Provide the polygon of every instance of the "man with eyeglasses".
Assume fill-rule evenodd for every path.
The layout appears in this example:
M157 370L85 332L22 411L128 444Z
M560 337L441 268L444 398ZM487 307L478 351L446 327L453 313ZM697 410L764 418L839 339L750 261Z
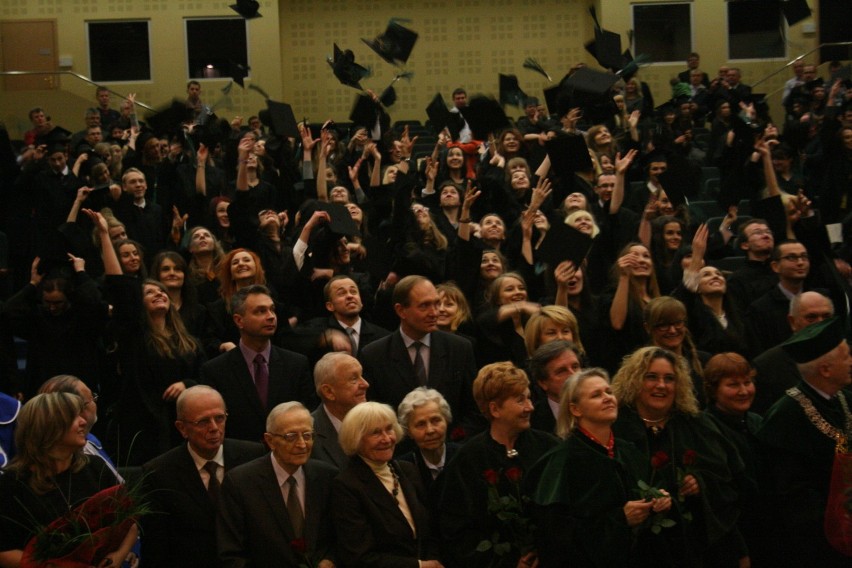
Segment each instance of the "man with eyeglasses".
M199 385L186 389L177 399L177 418L175 425L187 442L150 461L143 466L145 490L154 512L143 519L142 556L145 567L202 567L217 566L215 520L221 487L226 471L264 455L265 450L261 443L226 439L225 433L228 416L224 400L218 392L209 386Z
M313 419L305 406L295 401L280 404L273 408L266 420L265 442L272 449L269 454L228 472L222 487L221 504L217 522L219 559L223 566L246 566L269 567L305 565L307 556L320 568L332 568L334 564L331 554L333 541L330 523L330 486L338 471L333 465L310 458L314 442ZM297 542L303 543L304 552L298 552Z
M798 241L786 240L774 247L770 263L771 270L778 276L778 283L750 305L746 314L747 330L753 353L760 353L786 340L792 333L788 323L788 317L791 300L804 291L805 282L810 272L810 259L806 247Z

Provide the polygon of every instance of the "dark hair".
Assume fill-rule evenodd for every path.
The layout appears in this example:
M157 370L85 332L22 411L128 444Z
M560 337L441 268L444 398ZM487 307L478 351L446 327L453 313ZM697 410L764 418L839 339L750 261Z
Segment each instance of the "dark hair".
M459 94L467 94L465 89L461 88L457 88L452 92L452 96L454 97Z
M324 297L327 302L331 300L330 296L332 283L340 280L347 279L353 280L357 288L358 286L357 282L348 274L338 274L329 279L327 283L323 286L323 293ZM360 294L360 287L359 292Z
M271 291L264 285L255 284L244 287L238 290L231 296L230 301L231 314L237 314L244 315L245 311L245 306L248 296L253 295L266 295L271 297Z
M556 340L543 344L538 347L529 360L528 365L530 378L537 382L546 380L548 377L546 366L566 351L571 351L579 356L576 344L565 340Z
M394 287L392 295L392 304L394 305L399 304L404 307L408 307L410 304L410 295L413 288L422 282L430 282L428 278L418 275L409 275L400 280Z

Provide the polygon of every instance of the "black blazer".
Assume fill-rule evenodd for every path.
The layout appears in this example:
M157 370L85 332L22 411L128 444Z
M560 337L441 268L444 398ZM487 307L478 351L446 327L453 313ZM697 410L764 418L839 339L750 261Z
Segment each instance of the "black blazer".
M472 345L468 340L442 331L431 332L428 387L439 391L450 405L455 424L464 424L466 430L473 431L481 429L481 415L472 397L472 384L477 372ZM360 356L364 376L370 384L367 394L369 399L388 404L396 409L407 394L419 386L411 359L403 341L400 331L396 330L389 335L375 341L364 348Z
M416 536L393 498L369 466L358 456L353 456L346 470L337 477L332 485L332 517L337 537L339 565L344 567L417 568L420 560L438 559L437 543L432 539L424 491L419 481L416 466L407 462L393 462L399 475L401 488L412 515L416 529Z
M331 421L325 411L321 403L311 414L314 420L314 443L311 455L312 458L320 460L330 464L342 470L348 463L349 459L344 453L339 443L338 434Z
M285 502L272 465L270 453L228 472L222 487L221 502L217 525L219 559L222 567L240 567L247 566L276 568L284 566L299 566L300 562L289 544L296 538L289 518ZM312 458L303 466L305 474L305 527L304 536L308 553L315 562L327 558L333 560L333 541L331 520L329 510L331 485L338 472L337 468Z
M146 463L143 467L145 488L155 512L142 519L142 554L146 567L164 567L183 566L203 568L217 565L215 521L216 511L187 448L185 444L167 452ZM263 455L266 449L258 443L228 439L224 440L224 462L226 471Z
M556 419L546 396L535 403L533 413L531 417L531 427L538 430L544 431L555 436L556 423Z
M269 371L268 407L264 408L257 393L251 374L239 347L233 349L209 361L202 366L200 374L201 383L214 387L223 397L229 414L227 425L228 435L233 438L260 442L266 429L265 424L267 413L279 403L296 400L311 409L318 403L307 358L300 354L277 347L272 345L268 366Z

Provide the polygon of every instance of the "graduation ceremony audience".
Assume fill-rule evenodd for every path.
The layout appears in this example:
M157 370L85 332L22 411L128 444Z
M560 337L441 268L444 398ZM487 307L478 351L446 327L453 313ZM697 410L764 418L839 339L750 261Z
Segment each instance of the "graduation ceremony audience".
M0 427L0 567L18 566L51 522L124 478L151 510L140 512L141 566L563 567L610 566L733 567L849 565L852 544L828 529L833 507L852 508L852 483L838 473L852 433L852 359L849 355L852 245L852 90L838 80L818 85L815 65L795 65L774 125L762 96L753 95L740 69L725 66L712 82L692 52L670 100L657 109L635 70L620 76L579 65L571 69L573 91L558 83L552 96L514 98L523 115L515 122L497 101L455 89L452 108L430 106L427 127L390 121L391 98L363 94L349 121L281 126L280 108L258 112L247 125L214 116L194 80L177 106L142 125L136 119L134 94L111 109L110 90L99 87L84 130L72 135L34 107L19 151L2 128L0 264ZM137 536L136 520L100 548L97 566L121 564Z

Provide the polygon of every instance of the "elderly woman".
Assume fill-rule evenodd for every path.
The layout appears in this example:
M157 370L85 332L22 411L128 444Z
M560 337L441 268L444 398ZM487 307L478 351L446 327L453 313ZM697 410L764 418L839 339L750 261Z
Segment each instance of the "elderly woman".
M743 464L735 449L710 419L700 413L685 360L668 350L654 346L641 348L626 357L613 382L613 391L619 401L620 412L613 429L616 435L636 445L648 459L642 479L679 497L670 515L678 524L662 531L668 542L667 551L668 557L659 559L662 565L691 566L733 566L740 562L747 562L748 554L736 525L740 509L739 504Z
M35 565L33 557L24 558L24 551L29 540L42 528L79 505L97 492L117 484L117 480L103 460L87 457L82 451L86 444L87 422L82 413L86 404L80 396L63 391L36 395L22 407L15 436L17 454L0 479L0 566L9 567ZM137 528L133 524L128 531L97 560L97 567L119 566L130 550L137 536ZM79 558L87 565L96 562L93 557ZM92 532L100 527L91 527Z
M480 410L489 422L489 429L473 437L460 449L444 471L444 485L439 503L443 556L451 566L479 567L484 566L518 566L533 565L535 558L531 537L526 546L522 546L510 536L510 527L489 512L490 492L495 489L500 496L517 495L525 474L546 451L558 443L558 439L547 433L531 429L530 422L533 406L530 395L530 384L525 372L509 362L499 362L483 367L474 381L473 396ZM502 556L496 554L493 549L481 552L476 549L483 541L492 541L496 532L501 542L514 541L511 549Z
M569 559L571 565L590 567L629 566L635 557L634 539L639 530L648 527L646 522L651 515L670 510L671 498L667 496L635 500L633 490L643 475L644 458L634 445L614 436L612 426L618 415L618 404L605 370L597 367L575 373L567 379L562 389L557 432L564 441L544 455L529 474L527 481L532 490L531 499L537 505L536 512L538 532L537 539L540 566L561 566Z
M417 466L421 482L429 494L430 504L434 503L435 493L435 481L446 466L460 445L446 440L448 426L452 421L452 414L448 403L438 391L424 387L419 387L406 395L398 407L398 418L404 432L416 445L416 449L400 456L399 459L413 463Z
M356 406L347 413L339 432L339 442L345 454L351 457L348 467L337 477L332 487L332 516L338 538L338 555L342 566L365 567L439 568L443 566L437 559L437 545L430 535L430 524L425 495L416 466L408 462L394 462L393 456L397 441L403 433L392 407L375 402L366 402Z

